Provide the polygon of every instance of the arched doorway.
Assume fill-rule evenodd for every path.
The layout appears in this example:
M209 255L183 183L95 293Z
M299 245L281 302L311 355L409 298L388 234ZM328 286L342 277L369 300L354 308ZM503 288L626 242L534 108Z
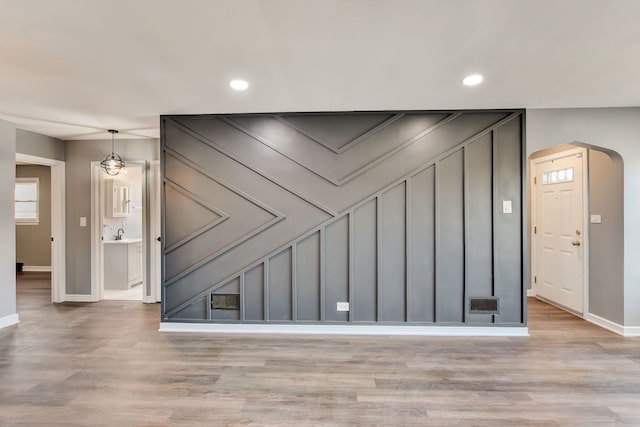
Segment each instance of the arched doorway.
M530 207L528 218L530 233L530 267L529 294L573 312L587 320L610 329L611 324L623 324L624 302L624 228L623 161L619 154L611 150L579 142L573 142L533 153L529 158L528 183ZM568 159L581 159L583 181L569 186L571 180L577 181L579 177L568 169L575 167ZM581 188L582 193L576 196L571 192ZM580 289L571 288L576 282L580 282ZM549 202L546 206L542 198L547 198Z

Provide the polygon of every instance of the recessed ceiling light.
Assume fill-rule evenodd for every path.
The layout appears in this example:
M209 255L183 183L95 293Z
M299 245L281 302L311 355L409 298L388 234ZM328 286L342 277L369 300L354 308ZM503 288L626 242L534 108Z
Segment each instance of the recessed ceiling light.
M462 83L466 86L475 86L479 84L483 81L483 76L479 74L474 74L466 77L462 80Z
M235 90L239 91L243 91L247 89L248 89L249 85L247 81L239 79L235 79L230 82L230 87Z

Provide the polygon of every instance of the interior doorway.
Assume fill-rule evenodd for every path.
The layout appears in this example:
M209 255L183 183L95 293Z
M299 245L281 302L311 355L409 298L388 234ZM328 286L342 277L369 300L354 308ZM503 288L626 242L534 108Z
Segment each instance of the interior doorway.
M615 151L582 142L574 141L533 153L529 158L528 176L530 207L529 213L530 247L530 267L528 294L555 305L604 328L624 335L625 282L624 273L625 220L624 215L624 163L622 157Z
M127 161L124 171L115 177L105 175L97 162L92 162L92 208L91 212L92 258L92 300L98 301L103 299L134 300L150 303L159 301L159 275L153 273L153 268L160 256L155 253L160 244L156 240L159 235L155 228L155 204L159 204L155 191L160 185L154 182L160 177L151 161Z
M51 204L50 208L51 212L51 231L50 235L51 245L51 302L61 302L65 300L66 289L65 288L66 277L65 228L65 161L56 160L24 154L16 153L16 163L20 163L46 166L50 168Z

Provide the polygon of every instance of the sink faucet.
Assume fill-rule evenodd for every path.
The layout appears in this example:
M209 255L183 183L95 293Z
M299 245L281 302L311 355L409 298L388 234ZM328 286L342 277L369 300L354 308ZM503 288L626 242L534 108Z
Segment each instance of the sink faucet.
M121 233L124 234L124 230L121 228L120 227L117 231L117 235L115 236L115 240L122 240L122 236Z

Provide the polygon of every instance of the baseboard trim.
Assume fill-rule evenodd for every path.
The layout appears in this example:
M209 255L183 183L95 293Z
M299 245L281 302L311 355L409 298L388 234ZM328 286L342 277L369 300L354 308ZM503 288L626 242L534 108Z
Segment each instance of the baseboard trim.
M501 327L449 326L381 326L375 325L371 326L357 325L309 325L255 324L228 324L194 323L160 322L159 331L166 332L210 333L255 334L293 334L316 335L365 335L420 336L467 336L490 337L524 337L529 336L528 327Z
M79 294L65 294L63 300L63 302L96 302L98 301L91 296L93 295Z
M591 313L587 313L582 317L587 321L610 331L623 336L628 336L625 332L625 327L609 320L596 315ZM638 331L640 334L640 327Z
M537 295L536 291L533 289L527 289L527 297L536 297Z
M636 326L632 327L624 327L624 336L627 337L640 337L640 327Z
M23 266L23 271L26 272L50 272L52 271L52 267L50 266Z
M0 318L0 329L14 325L20 323L18 314L17 313L11 315Z

